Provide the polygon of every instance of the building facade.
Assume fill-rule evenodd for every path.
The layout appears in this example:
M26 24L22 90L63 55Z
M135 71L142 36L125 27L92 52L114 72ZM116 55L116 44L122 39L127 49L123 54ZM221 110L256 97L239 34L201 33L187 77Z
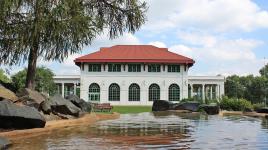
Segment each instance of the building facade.
M154 100L167 100L177 102L186 98L193 98L201 100L210 99L219 99L224 93L224 76L188 76L188 71L195 61L184 56L169 52L167 48L160 48L149 45L118 45L107 48L102 48L98 51L75 59L75 64L80 67L81 72L80 76L55 76L54 79L58 86L58 91L64 96L71 94L78 94L83 100L99 103L110 103L113 105L152 105Z

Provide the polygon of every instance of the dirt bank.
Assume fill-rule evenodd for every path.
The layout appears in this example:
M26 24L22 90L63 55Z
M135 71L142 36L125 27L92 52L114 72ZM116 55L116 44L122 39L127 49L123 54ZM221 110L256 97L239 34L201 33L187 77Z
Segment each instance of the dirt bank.
M268 114L262 113L253 112L249 112L235 111L220 111L219 115L223 116L226 115L242 115L252 117L257 117L268 118Z
M116 119L120 117L120 115L119 113L107 114L97 114L93 113L91 114L87 114L84 116L80 118L76 119L62 120L58 120L48 121L46 124L45 128L40 128L21 130L16 130L4 132L0 132L0 136L5 137L11 140L18 140L22 138L26 138L40 135L45 134L50 134L53 130L71 127L79 126L83 126L87 125L103 120Z

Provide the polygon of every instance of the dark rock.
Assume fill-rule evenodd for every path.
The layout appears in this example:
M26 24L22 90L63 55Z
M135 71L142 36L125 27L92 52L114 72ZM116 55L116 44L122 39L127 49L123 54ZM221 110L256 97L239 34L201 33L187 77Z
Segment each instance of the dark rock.
M162 100L156 100L154 101L153 102L152 111L163 111L170 110L173 105L173 103L168 101Z
M28 106L19 106L15 104L8 100L2 100L4 101L0 101L0 128L9 129L13 128L14 129L24 129L37 128L41 128L45 126L46 122L44 117L35 109Z
M50 114L52 112L51 107L49 100L46 100L44 101L40 104L39 111L41 110L44 114Z
M0 100L6 99L10 100L14 102L18 100L18 97L14 94L16 93L14 93L8 89L1 85L0 86Z
M74 105L78 107L84 112L91 112L91 104L86 102L82 99L81 100L78 96L74 95L70 95L65 98L70 101L74 104Z
M184 102L182 103L176 104L173 109L176 110L187 110L195 112L198 111L200 103L196 102Z
M208 105L200 105L199 109L201 109L205 111L208 115L214 115L219 114L219 110L220 110L219 106L215 105L217 104L213 105L212 104Z
M0 137L0 150L4 150L9 148L12 144L9 140L3 137Z
M19 96L19 101L23 103L25 105L36 108L37 109L39 109L39 105L44 101L46 100L46 97L42 95L42 94L38 92L27 88L23 88L22 90L21 88L17 94L18 98Z
M79 117L79 115L81 111L81 109L76 106L71 102L63 98L62 97L62 96L57 94L52 97L50 97L49 102L51 107L52 113L56 114L58 113L66 115L70 115L74 116Z
M257 113L268 113L268 107L264 108L261 108L256 110Z

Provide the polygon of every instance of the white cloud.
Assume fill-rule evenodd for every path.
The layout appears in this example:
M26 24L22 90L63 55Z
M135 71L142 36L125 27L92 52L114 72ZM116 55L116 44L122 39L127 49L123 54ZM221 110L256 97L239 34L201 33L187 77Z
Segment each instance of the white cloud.
M53 68L54 73L58 75L69 74L67 75L78 74L80 73L79 67L75 65L74 60L76 58L85 54L86 54L90 53L94 51L98 51L100 48L101 47L109 47L115 45L130 45L141 44L141 43L137 37L129 33L126 33L122 36L121 36L118 38L111 40L109 38L106 34L103 34L96 38L93 42L93 44L84 48L83 49L82 54L74 54L67 57L62 63L54 62L52 64L48 64Z
M148 45L152 45L160 48L166 48L167 47L165 43L158 41L154 41L149 43L148 44Z
M149 9L148 16L148 21L144 29L148 30L152 30L158 32L164 31L168 29L177 28L183 29L188 28L192 28L200 30L211 30L223 32L224 31L231 31L235 30L250 31L259 28L268 28L268 12L262 9L251 0L198 0L200 1L192 0L171 0L167 1L159 0L148 0Z
M174 45L170 47L169 46L169 51L182 55L187 57L192 58L194 57L193 52L193 50L191 48L181 44L177 45Z

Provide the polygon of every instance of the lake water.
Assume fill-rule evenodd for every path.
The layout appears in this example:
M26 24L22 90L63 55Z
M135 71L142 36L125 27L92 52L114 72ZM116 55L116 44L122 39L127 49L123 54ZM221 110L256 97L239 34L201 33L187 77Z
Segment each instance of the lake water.
M252 150L256 149L263 150L268 150L268 119L263 119L240 116L222 116L216 115L210 116L198 114L182 113L160 112L157 113L122 114L119 119L113 120L102 121L92 125L72 128L67 128L54 131L50 134L22 140L15 144L11 149L23 149L32 150L47 149L52 150L63 149L79 149L84 150L91 149L95 150L108 149L163 149L216 149L225 150L235 149Z

